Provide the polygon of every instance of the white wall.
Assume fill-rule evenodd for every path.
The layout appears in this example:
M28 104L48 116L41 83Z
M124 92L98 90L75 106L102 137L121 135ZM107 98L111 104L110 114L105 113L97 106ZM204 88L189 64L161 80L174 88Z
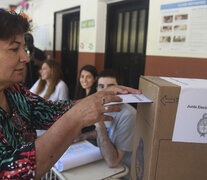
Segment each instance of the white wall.
M80 23L83 21L91 20L91 19L95 21L95 26L90 28L80 28L80 33L79 44L84 43L85 45L83 49L79 48L79 51L86 52L104 52L105 50L106 23L106 18L107 4L120 1L122 0L57 0L59 1L53 0L30 0L30 6L28 12L27 12L32 20L33 28L33 32L35 40L35 45L40 48L44 50L53 50L54 15L54 11L55 12L80 6ZM56 39L56 49L61 51L61 41L60 43L61 35L61 28L58 28L57 31L58 33ZM61 15L57 17L58 21L58 25L61 27L62 23L60 19Z
M117 0L57 0L32 0L31 3L32 3L30 11L31 11L34 29L36 32L38 28L39 29L45 32L41 33L48 37L39 39L38 41L42 39L42 42L37 43L38 47L42 44L46 50L53 50L54 12L76 7L80 5L80 22L87 20L94 20L95 26L91 28L80 28L80 33L79 44L84 43L84 48L79 48L79 52L98 52L105 53L106 26L106 22L107 4L117 2ZM149 15L148 31L147 36L147 55L162 56L194 57L205 58L207 57L207 51L204 53L180 52L160 51L158 46L159 44L159 32L160 28L161 16L160 6L163 4L173 3L180 2L187 2L187 0L150 0ZM61 36L56 36L60 42L56 41L58 50L61 50ZM59 26L61 26L61 21L59 21ZM62 31L59 28L58 31ZM35 39L38 39L37 36ZM48 38L48 42L46 42Z
M96 41L96 52L101 52L101 53L105 52L105 48L106 32L106 25L107 9L107 5L104 1L100 1L97 7L97 24Z
M48 31L47 33L49 41L45 49L49 50L53 50L53 37L54 27L53 29L54 21L54 12L70 8L75 7L80 5L81 0L57 0L59 1L53 0L33 0L33 17L32 17L34 29L36 28L40 28L43 26L48 25Z
M62 14L57 14L56 19L56 40L55 41L56 45L55 49L59 51L61 50L61 46L62 34Z

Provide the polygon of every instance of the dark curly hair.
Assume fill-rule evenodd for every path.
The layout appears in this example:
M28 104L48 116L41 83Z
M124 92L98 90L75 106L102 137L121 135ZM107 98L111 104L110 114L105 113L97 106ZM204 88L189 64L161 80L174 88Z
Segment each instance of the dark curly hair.
M30 28L31 28L29 23L27 19L19 14L18 14L14 11L9 11L2 9L0 9L0 39L3 40L7 40L11 38L15 38L17 36L15 35L20 35L25 33L31 30Z

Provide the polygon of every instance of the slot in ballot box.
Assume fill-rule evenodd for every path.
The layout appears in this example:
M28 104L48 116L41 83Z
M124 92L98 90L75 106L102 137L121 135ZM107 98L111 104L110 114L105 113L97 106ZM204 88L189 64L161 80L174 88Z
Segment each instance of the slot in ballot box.
M205 118L207 103L207 95L205 95L198 101L199 96L203 91L207 93L206 85L207 80L192 80L192 84L195 82L200 85L195 86L194 89L190 88L191 84L178 85L178 83L174 83L160 77L142 76L139 82L139 88L148 98L152 99L153 103L147 104L138 104L137 111L137 117L132 159L131 170L132 179L135 180L207 180L207 173L206 169L207 165L207 146L206 142L207 138L207 115ZM182 107L186 102L180 96L182 92L184 96L192 90L196 92L186 100L189 104ZM200 142L193 139L192 135L201 140ZM176 126L176 125L179 120L184 122ZM181 130L180 133L176 131L175 127ZM185 91L181 91L184 85L186 87ZM180 114L180 107L184 111ZM200 101L204 104L199 105ZM196 96L196 100L192 98ZM174 137L178 139L174 141ZM190 114L185 112L192 112ZM176 81L180 81L177 78Z

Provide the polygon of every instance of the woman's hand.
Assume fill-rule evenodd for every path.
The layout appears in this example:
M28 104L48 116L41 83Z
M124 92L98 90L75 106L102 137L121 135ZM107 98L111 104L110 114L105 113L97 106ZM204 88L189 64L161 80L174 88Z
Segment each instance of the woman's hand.
M111 105L107 107L103 105L112 102L120 102L123 100L119 97L115 95L118 94L125 94L130 93L137 94L141 94L141 91L131 88L123 86L111 86L99 92L89 96L79 101L76 104L70 111L66 113L73 114L73 116L77 117L78 118L77 122L81 123L82 127L88 126L101 121L110 121L114 119L110 116L105 115L104 113L113 112L117 112L121 110L119 106L120 105Z
M93 124L99 121L110 121L114 119L110 116L104 115L104 113L109 112L118 112L121 110L119 106L120 105L113 105L107 107L107 109L104 105L105 103L114 102L121 102L122 100L120 97L116 96L114 92L110 91L102 91L89 96L85 98L80 101L64 115L67 115L72 116L72 117L77 119L77 123L81 123L81 127L85 127Z

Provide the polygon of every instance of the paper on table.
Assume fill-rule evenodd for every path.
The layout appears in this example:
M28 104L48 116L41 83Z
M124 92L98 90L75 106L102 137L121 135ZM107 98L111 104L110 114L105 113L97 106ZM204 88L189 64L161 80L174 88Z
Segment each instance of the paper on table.
M122 98L124 100L121 102L113 102L105 104L106 106L109 105L115 104L126 103L152 103L152 100L147 97L143 94L119 94L121 95L116 95Z
M37 136L37 137L42 135L48 130L36 130Z
M102 156L99 148L87 141L83 141L78 143L77 143L70 146L58 161L56 162L55 167L59 172L79 166L95 161L102 159Z

